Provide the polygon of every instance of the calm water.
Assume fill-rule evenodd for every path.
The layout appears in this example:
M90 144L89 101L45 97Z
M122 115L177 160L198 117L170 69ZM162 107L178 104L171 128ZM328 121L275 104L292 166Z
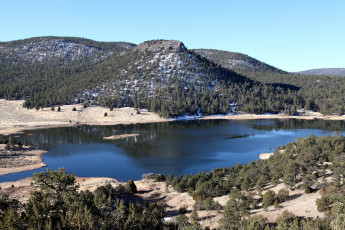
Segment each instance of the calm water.
M345 122L341 121L303 120L259 120L243 121L210 120L206 121L188 121L134 125L98 126L84 126L64 128L57 128L29 131L20 136L20 140L26 140L33 145L49 151L42 156L49 169L55 170L61 167L66 167L68 171L82 177L112 177L120 180L139 179L143 173L150 172L175 175L192 173L196 173L203 170L209 171L214 168L233 166L238 163L247 163L258 158L260 153L269 152L274 148L295 140L296 137L306 137L312 134L316 136L323 136L332 134L336 131L345 131ZM46 168L34 170L0 177L0 182L16 180L31 176L35 172L45 171ZM138 137L124 139L113 141L102 139L107 136L132 133L139 133Z

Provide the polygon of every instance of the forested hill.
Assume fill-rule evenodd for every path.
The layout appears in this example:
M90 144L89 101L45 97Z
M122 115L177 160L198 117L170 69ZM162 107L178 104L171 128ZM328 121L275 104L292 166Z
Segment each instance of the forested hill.
M210 60L216 63L221 65L226 68L231 69L235 71L242 71L263 72L285 73L286 72L277 68L262 62L247 55L239 53L219 50L209 49L194 49L193 51Z
M117 55L132 49L135 45L130 43L122 42L100 42L82 38L70 37L38 37L33 38L8 42L0 42L0 56L2 64L14 64L32 63L56 64L57 63L61 64L79 61L79 62L86 61L98 61L110 56Z
M297 72L304 75L319 75L336 76L345 76L345 68L323 68L319 69L314 69Z
M159 113L164 117L198 113L209 114L228 113L235 104L238 109L246 112L255 113L290 111L293 94L286 92L281 88L259 83L251 80L244 76L222 67L186 48L182 42L176 41L155 40L145 42L137 46L127 43L100 43L84 39L70 38L44 37L6 43L1 43L0 97L8 99L26 99L25 105L29 108L75 103L95 103L111 107L133 106L139 108L146 108Z
M311 110L318 111L324 114L332 114L343 115L345 112L345 96L345 79L334 76L324 76L327 75L335 75L335 71L341 72L342 69L324 69L323 74L319 71L305 73L309 75L305 75L286 72L266 64L248 56L243 54L224 51L205 49L199 49L194 51L220 65L226 68L236 71L237 73L245 76L252 80L257 81L263 84L270 84L276 87L282 87L290 93L294 94L293 99L294 100L287 102L299 109ZM290 115L294 112L290 110Z
M244 55L222 51L202 50L190 50L180 41L157 40L147 41L138 45L122 42L99 42L81 38L57 37L39 37L29 39L0 43L0 98L13 99L25 99L24 107L39 109L43 107L77 103L92 104L99 104L110 108L128 106L154 111L165 117L178 116L188 114L217 114L238 111L253 113L279 113L296 114L297 109L304 108L322 112L326 114L345 114L344 101L345 79L298 75L290 74ZM227 67L226 63L232 63L228 60L236 60L233 68Z

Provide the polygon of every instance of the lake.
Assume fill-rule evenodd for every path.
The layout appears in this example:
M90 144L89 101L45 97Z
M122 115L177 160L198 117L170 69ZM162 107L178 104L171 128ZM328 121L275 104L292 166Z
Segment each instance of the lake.
M261 153L273 151L277 147L292 141L299 137L306 137L312 134L316 136L332 135L336 131L345 132L345 121L278 119L276 120L211 120L181 121L162 123L104 126L84 126L33 130L27 131L20 135L18 139L27 141L32 145L48 151L43 157L44 161L52 171L65 166L68 171L82 177L111 177L123 181L130 179L136 180L141 178L142 174L151 172L155 173L179 175L199 172L203 170L209 171L218 167L229 167L240 163L244 164L257 159ZM1 176L0 182L17 180L31 176L35 172L45 171L46 167L35 170ZM120 134L138 134L140 136L117 140L104 140L103 137Z

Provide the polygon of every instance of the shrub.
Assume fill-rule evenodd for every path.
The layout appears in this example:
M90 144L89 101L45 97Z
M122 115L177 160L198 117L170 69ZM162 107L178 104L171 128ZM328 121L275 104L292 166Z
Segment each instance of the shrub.
M180 227L177 229L184 229L188 226L190 225L188 221L188 217L184 214L180 214L176 217L175 221L176 219L176 224Z
M108 115L106 111L104 114L104 118L105 117Z
M213 197L207 197L204 201L204 206L206 210L212 210L214 207L214 202L212 198Z
M204 204L204 200L200 199L196 199L194 205L194 209L197 210L204 210L205 209Z
M194 208L190 216L191 221L193 222L198 220L198 214L196 210Z
M154 179L156 182L161 182L166 180L166 177L164 175L160 174L155 174Z
M9 143L7 143L5 147L5 150L10 150L11 148Z
M133 193L137 193L137 188L133 180L128 180L127 185L130 193L135 194Z
M76 111L76 107L73 107L72 111Z
M182 207L179 209L179 213L182 214L186 214L187 212L187 211L186 207Z
M57 110L59 113L61 110L60 105Z
M333 202L330 196L322 196L321 198L316 200L317 208L318 211L321 212L329 212L331 208L331 206Z
M263 205L264 207L268 207L274 204L274 203L276 199L276 195L274 191L270 190L266 192L263 197Z
M306 186L304 190L306 194L312 193L313 191L313 189L311 187L307 186L307 188Z
M289 197L289 190L287 189L281 189L278 191L277 198L279 203L287 201Z

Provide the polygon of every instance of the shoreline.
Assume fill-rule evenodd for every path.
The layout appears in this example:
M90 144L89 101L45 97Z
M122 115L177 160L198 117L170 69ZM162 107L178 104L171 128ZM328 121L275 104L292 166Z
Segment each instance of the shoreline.
M109 109L99 106L90 106L86 108L79 104L75 105L67 105L61 106L61 112L51 111L51 108L44 108L39 110L31 109L29 110L22 107L22 101L8 101L0 98L0 114L3 114L0 118L0 135L9 135L21 133L24 131L50 128L69 127L74 127L82 125L97 125L101 126L108 125L118 125L141 124L165 122L170 122L182 120L178 118L162 118L157 114L143 109L140 114L136 114L134 108L119 108L109 112ZM241 113L229 115L215 115L203 116L192 119L182 119L186 121L191 120L249 120L272 119L294 119L313 120L317 119L326 120L345 120L345 116L329 115L323 115L317 112L306 111L302 115L294 116L279 114L251 114ZM74 106L77 111L71 111ZM103 115L107 112L107 116Z
M29 147L21 149L11 150L5 150L2 144L0 151L0 176L32 170L48 166L43 162L42 156L46 151L38 149L31 148Z
M142 110L141 114L136 114L134 108L120 108L110 112L108 108L97 106L92 106L85 108L81 105L67 105L61 106L61 112L51 111L51 108L44 108L37 111L33 109L29 110L21 107L22 101L11 101L0 99L0 112L2 115L0 118L0 135L6 135L19 134L25 131L51 128L70 127L75 127L85 125L97 125L101 126L112 125L121 125L153 123L178 121L180 119L166 119L160 117L155 113ZM325 116L317 112L307 111L300 111L304 115L294 116L279 114L266 114L262 115L241 113L226 115L214 115L198 117L190 120L249 120L272 119L296 119L313 120L317 119L326 120L345 120L345 116ZM39 154L40 164L33 164L13 170L5 169L0 168L0 176L20 172L31 170L47 166L40 156L46 151L40 150L35 150L43 152ZM118 139L138 136L140 134L125 134L123 135L115 135L108 137L104 137L104 139L116 140ZM259 159L266 159L272 154L261 154ZM110 115L103 116L105 110ZM73 112L71 108L76 107L77 111ZM35 121L35 117L38 117L38 121ZM190 119L184 119L187 121ZM67 120L71 118L72 120Z
M27 109L22 107L23 100L10 101L2 99L0 99L0 135L6 135L17 134L27 130L31 130L62 127L73 127L81 125L103 125L138 124L164 122L174 121L171 119L162 118L155 113L142 110L140 114L136 114L136 109L127 107L123 108L115 108L111 112L109 108L92 105L84 109L82 104L66 105L60 106L61 110L57 112L57 105L52 112L51 108L45 108L37 110L33 109ZM77 111L72 111L74 107Z

